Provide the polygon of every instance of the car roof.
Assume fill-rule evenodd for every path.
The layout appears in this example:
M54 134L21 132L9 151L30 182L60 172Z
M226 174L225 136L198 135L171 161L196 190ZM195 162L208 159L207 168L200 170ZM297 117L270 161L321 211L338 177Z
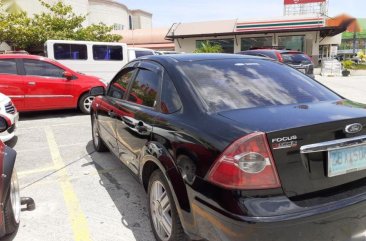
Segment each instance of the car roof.
M263 58L255 56L250 56L234 54L172 54L168 55L154 55L144 56L137 59L153 60L158 61L179 62L191 62L208 60L237 59L252 59L254 58L259 59L263 59Z
M302 54L303 52L295 50L281 49L250 49L252 50L241 51L244 52L255 52L259 51L268 52L272 52L287 53L297 53Z
M0 54L0 59L10 59L8 58L17 59L28 59L39 60L53 63L57 63L58 62L52 59L49 59L49 58L37 55L21 54Z

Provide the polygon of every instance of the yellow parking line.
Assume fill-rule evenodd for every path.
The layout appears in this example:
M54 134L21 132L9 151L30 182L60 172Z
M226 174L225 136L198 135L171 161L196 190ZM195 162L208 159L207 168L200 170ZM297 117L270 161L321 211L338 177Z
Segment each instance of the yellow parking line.
M72 229L74 234L74 241L89 241L91 240L89 232L88 224L85 216L81 209L78 199L73 189L73 187L68 177L67 171L62 168L66 165L63 161L60 153L51 127L45 127L45 131L53 162L56 169L61 169L58 173L60 177L60 185L63 191L64 197L65 202L68 210L70 220L72 225Z

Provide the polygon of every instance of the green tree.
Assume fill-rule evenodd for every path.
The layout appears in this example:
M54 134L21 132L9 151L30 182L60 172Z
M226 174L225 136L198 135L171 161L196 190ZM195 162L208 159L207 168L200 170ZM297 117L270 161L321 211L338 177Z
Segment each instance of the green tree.
M219 53L223 52L223 51L222 47L218 44L214 44L208 41L203 41L202 43L201 41L200 47L195 50L194 52L197 53Z
M43 45L48 39L63 40L76 40L99 41L105 42L108 41L115 42L123 38L119 35L111 34L112 27L107 26L104 24L94 24L90 26L84 27L82 23L86 20L86 16L82 15L78 15L74 13L71 6L65 4L60 0L53 4L49 4L42 0L38 0L46 10L42 13L36 14L35 13L31 19L24 11L10 12L0 12L0 41L6 42L15 48L25 49L31 52L43 49ZM3 1L9 1L7 0L0 0L3 5Z

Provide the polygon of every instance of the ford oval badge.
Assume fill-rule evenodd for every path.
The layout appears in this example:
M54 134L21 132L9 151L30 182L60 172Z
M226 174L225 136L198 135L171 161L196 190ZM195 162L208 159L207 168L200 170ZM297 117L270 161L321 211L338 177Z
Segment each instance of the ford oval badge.
M348 125L345 127L345 132L352 134L354 134L360 132L363 128L363 126L359 123L356 123Z

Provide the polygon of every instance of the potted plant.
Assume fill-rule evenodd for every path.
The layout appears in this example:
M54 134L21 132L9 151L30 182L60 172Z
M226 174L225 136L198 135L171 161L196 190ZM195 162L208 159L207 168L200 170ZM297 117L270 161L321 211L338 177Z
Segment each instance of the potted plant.
M353 65L353 61L349 60L345 60L347 61L343 61L342 65L343 64L342 76L345 76L346 77L350 75L350 71L349 70L352 66Z

